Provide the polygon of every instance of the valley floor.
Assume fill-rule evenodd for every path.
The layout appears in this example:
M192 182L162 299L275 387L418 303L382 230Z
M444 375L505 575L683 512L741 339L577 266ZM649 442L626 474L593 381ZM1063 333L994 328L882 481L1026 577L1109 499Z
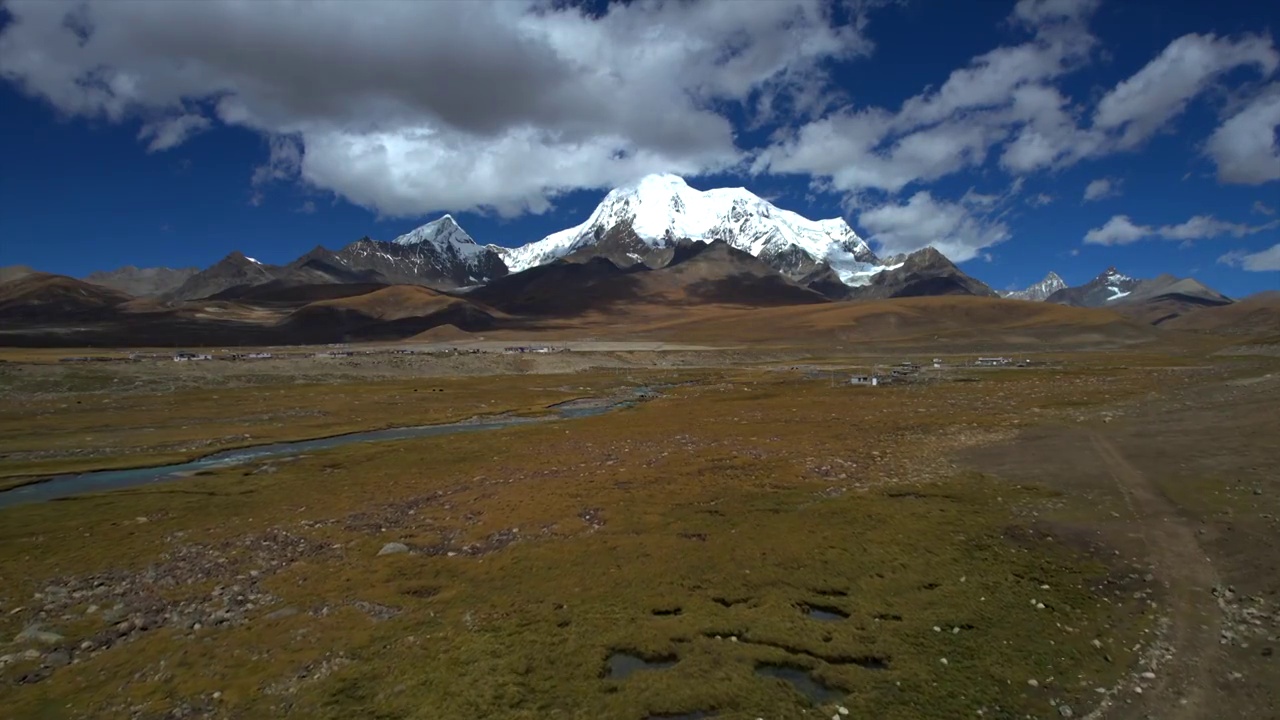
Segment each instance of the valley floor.
M42 351L9 351L0 367L0 488L59 473L176 462L221 449L380 428L513 415L548 417L557 404L590 398L653 397L604 414L432 438L358 445L222 468L124 490L0 510L0 700L8 716L26 718L784 718L844 716L886 718L1274 718L1280 684L1280 603L1279 360L1152 350L1057 354L1030 368L950 368L898 386L850 387L833 379L901 358L897 349L857 357L826 351L586 346L566 353L413 355L207 363L62 363Z

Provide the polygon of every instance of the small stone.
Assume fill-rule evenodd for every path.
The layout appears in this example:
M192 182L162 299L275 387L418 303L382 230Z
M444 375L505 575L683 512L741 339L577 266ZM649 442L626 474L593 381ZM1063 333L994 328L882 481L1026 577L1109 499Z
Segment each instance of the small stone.
M53 667L63 667L71 663L71 655L66 650L57 650L48 654L45 658L46 665Z
M1042 610L1046 608L1045 604L1037 602L1035 607L1039 610Z
M1141 677L1145 679L1152 680L1156 679L1156 673L1149 671L1141 673Z
M837 709L838 714L842 716L848 716L849 712L848 708L840 705Z
M93 650L94 646L92 641L87 640L82 642L79 647L81 651L89 651Z
M936 632L941 632L941 630L940 626L935 626L937 625L933 626L933 631Z
M1035 679L1029 679L1027 682L1028 685L1033 688L1038 688L1041 684Z
M1049 590L1050 586L1047 584L1042 584L1040 587L1041 590Z
M219 691L215 691L212 695L213 700L220 700L223 694Z
M940 659L940 663L945 666L949 664L947 658L946 659L945 657Z
M291 606L279 609L265 615L265 619L270 620L276 620L289 617L298 613L297 609Z
M1096 649L1101 649L1103 645L1099 639L1096 638L1091 641L1091 645Z
M1066 718L1072 718L1074 713L1072 709L1069 705L1065 704L1060 704L1056 707L1061 717Z
M402 543L396 542L391 542L384 545L376 555L380 556L396 554L401 554L409 552L408 546Z

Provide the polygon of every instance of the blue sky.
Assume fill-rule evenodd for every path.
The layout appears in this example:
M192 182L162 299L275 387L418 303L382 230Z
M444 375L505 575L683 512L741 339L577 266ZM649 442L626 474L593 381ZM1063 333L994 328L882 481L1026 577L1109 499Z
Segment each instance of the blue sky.
M480 242L520 245L582 221L608 189L653 171L683 174L695 187L742 186L811 218L842 216L879 251L898 252L933 244L996 288L1025 286L1053 269L1074 285L1113 265L1132 275L1190 274L1233 296L1280 287L1280 55L1273 35L1280 12L1273 4L1247 1L1037 0L952 3L792 0L575 6L515 2L257 3L53 2L5 2L0 41L0 262L74 275L125 265L206 266L233 250L283 264L318 244L336 248L363 235L386 240L449 211Z

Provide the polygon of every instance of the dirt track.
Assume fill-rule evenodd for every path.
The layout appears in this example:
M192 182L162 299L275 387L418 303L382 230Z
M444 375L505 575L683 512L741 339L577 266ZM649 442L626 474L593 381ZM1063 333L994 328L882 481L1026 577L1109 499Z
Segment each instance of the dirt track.
M1220 650L1218 640L1222 618L1211 591L1218 583L1218 575L1188 524L1178 514L1175 508L1143 474L1129 462L1107 438L1095 431L1091 433L1091 443L1119 488L1138 523L1152 563L1160 580L1164 583L1171 626L1167 640L1173 651L1172 658L1160 673L1144 707L1138 709L1137 716L1171 719L1213 717L1215 712L1205 703L1212 681L1211 670L1218 661Z

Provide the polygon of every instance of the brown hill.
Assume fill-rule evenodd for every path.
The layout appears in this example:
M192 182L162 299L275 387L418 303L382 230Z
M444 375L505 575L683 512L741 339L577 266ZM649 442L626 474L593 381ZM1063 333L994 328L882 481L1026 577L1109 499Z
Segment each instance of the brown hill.
M80 322L110 318L117 316L117 307L131 300L131 296L119 291L59 275L32 272L0 285L0 318L13 323L33 324L67 322Z
M1199 308L1163 323L1160 327L1234 335L1262 337L1280 334L1280 291L1270 291L1252 295L1232 304Z
M952 296L903 298L860 302L845 302L700 314L678 320L660 320L638 330L638 334L678 341L714 343L845 344L853 350L863 343L896 343L935 348L942 352L965 348L981 349L1108 346L1150 341L1162 336L1158 330L1108 311L985 297Z
M297 306L319 301L353 297L370 293L389 287L385 284L371 283L313 284L295 285L283 280L273 280L260 285L246 286L236 286L210 296L209 300L223 300L254 304L271 305L292 305Z
M280 325L280 329L295 342L320 342L404 339L441 325L451 325L466 331L482 330L494 326L495 314L475 303L420 286L397 285L356 296L316 301L296 310Z
M157 267L141 268L134 266L125 266L112 271L101 271L92 273L82 278L87 282L107 287L136 296L155 296L172 291L198 272L196 267L178 268Z
M35 272L31 267L23 265L14 265L8 266L0 267L0 284L16 280L24 276Z
M622 269L608 259L596 257L582 262L558 261L499 278L462 296L510 314L561 317L580 315L591 311L608 312L619 303L639 300L640 294L637 274L648 271L641 266Z

